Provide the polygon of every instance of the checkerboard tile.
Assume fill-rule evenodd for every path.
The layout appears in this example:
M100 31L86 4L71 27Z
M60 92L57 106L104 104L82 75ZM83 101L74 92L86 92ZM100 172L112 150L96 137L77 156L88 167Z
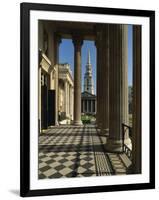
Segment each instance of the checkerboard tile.
M64 126L54 127L41 134L39 137L39 160L38 171L39 179L51 178L72 177L85 177L94 176L109 175L113 174L113 169L109 162L109 158L104 151L102 142L100 138L97 133L96 127L92 125L88 125L86 126L77 127L75 126Z

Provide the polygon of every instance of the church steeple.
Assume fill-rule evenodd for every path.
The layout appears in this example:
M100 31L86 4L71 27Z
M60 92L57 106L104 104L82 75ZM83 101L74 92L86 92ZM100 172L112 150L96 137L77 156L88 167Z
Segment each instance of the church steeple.
M90 65L91 64L90 57L90 50L88 50L87 60L87 64Z
M84 77L84 92L89 92L90 94L94 94L94 89L92 75L92 67L91 63L90 50L88 50L87 61L86 67L86 71Z

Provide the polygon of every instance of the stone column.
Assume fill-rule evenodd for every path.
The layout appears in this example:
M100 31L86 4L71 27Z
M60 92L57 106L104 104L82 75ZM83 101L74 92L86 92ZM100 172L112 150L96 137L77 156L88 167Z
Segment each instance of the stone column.
M72 92L72 88L70 84L69 86L69 111L70 119L72 119L72 111L71 107L72 103L72 98L71 94Z
M123 57L122 76L122 110L122 123L129 125L129 115L128 106L129 108L128 101L128 27L127 25L123 25L124 27L124 29L122 33L123 34L122 39L122 48L123 54L122 52ZM126 145L131 149L132 149L132 145L131 141L129 137L129 131L127 130L126 129L124 137L124 141L125 145Z
M74 51L74 66L75 64L74 71L74 124L77 125L82 125L81 116L81 49L83 41L82 41L81 37L77 36L75 36L73 37Z
M102 85L104 86L102 90L101 88L101 95L103 100L102 103L102 131L104 134L108 134L109 128L109 65L110 67L109 62L109 25L105 25L102 30L102 59L102 66L101 64L102 70L101 76L102 78ZM104 74L104 78L103 76Z
M141 26L139 25L133 25L133 122L132 141L132 162L131 173L137 174L141 173L142 166L141 165L141 120Z
M82 104L83 108L83 113L85 113L85 100L83 98L83 106Z
M70 85L68 81L68 96L67 97L69 98L67 98L68 112L68 117L70 117Z
M87 113L89 113L89 100L87 100Z
M50 80L49 89L56 89L52 87L52 71L54 67L55 63L54 54L55 45L54 40L54 33L52 29L49 25L49 23L46 27L47 32L48 36L48 45L47 56L51 62L51 67L49 72L50 76Z
M43 23L40 19L38 22L38 47L39 51L43 52L43 48L44 38L44 28Z
M89 113L89 100L87 100L87 113Z
M93 100L91 100L91 113L93 113Z
M74 120L74 89L72 85L72 102L71 106L72 112L72 120Z
M58 87L59 87L58 84L59 79L58 76L59 56L59 46L61 42L61 38L60 35L56 34L55 35L55 54L54 52L56 67L56 73L55 71L56 75L55 85L56 91L56 99L55 114L55 125L59 125L58 120L58 115L59 101L59 97L58 90L59 92Z
M96 28L97 37L96 41L97 51L97 124L103 133L107 132L109 128L109 25L98 25Z
M44 36L44 29L43 22L39 20L38 23L38 45L39 55L38 59L39 63L38 61L39 66L38 71L38 125L39 131L41 134L41 65L40 65L42 58L43 46L44 40L43 42Z
M100 84L101 78L100 76L101 72L100 74L101 66L100 68L101 64L100 53L102 52L101 49L102 51L101 47L102 41L101 33L101 29L98 25L96 28L97 29L96 32L96 39L95 44L97 51L97 64L96 62L97 68L97 108L96 119L98 128L101 128L101 101L100 103L101 99Z
M38 59L39 63L38 61L39 66L38 71L38 125L39 131L41 134L41 66L40 64L42 59L43 43L43 36L44 38L43 33L44 33L43 29L43 25L42 21L39 21L38 24L38 42L39 58Z
M125 122L127 123L128 111L128 102L126 102L128 97L124 96L128 94L127 89L128 91L127 78L127 50L128 52L127 45L127 25L115 25L111 24L110 26L109 24L109 38L110 46L109 44L110 54L109 53L110 57L109 80L109 138L108 138L106 146L107 150L115 152L121 152L122 150L122 146L123 142L122 137L122 123Z
M41 84L42 86L41 80L42 76L41 78L41 64L40 66L41 61L42 57L41 59L42 55L41 57L42 52L43 51L39 50L39 56L38 61L39 59L38 66L39 64L38 71L38 123L39 133L41 133Z
M65 94L64 101L64 109L65 107L64 111L65 109L65 115L66 117L68 112L67 105L67 80L65 80L64 85Z

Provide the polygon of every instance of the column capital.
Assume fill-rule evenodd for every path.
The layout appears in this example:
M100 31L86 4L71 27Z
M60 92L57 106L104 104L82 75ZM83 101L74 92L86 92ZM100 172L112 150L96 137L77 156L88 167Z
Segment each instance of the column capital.
M62 43L61 39L61 35L57 33L55 33L55 38L58 45L60 45L61 41Z
M96 32L95 42L95 46L98 47L99 47L102 41L102 31L98 30Z
M73 43L75 48L81 48L81 47L83 43L83 38L79 35L73 35L72 38Z

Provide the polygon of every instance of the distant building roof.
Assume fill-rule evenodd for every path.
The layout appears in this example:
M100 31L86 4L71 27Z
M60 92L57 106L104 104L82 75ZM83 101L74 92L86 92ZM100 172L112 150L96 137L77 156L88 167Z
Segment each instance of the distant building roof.
M90 93L86 91L85 91L81 93L81 97L84 98L96 98L96 95Z

